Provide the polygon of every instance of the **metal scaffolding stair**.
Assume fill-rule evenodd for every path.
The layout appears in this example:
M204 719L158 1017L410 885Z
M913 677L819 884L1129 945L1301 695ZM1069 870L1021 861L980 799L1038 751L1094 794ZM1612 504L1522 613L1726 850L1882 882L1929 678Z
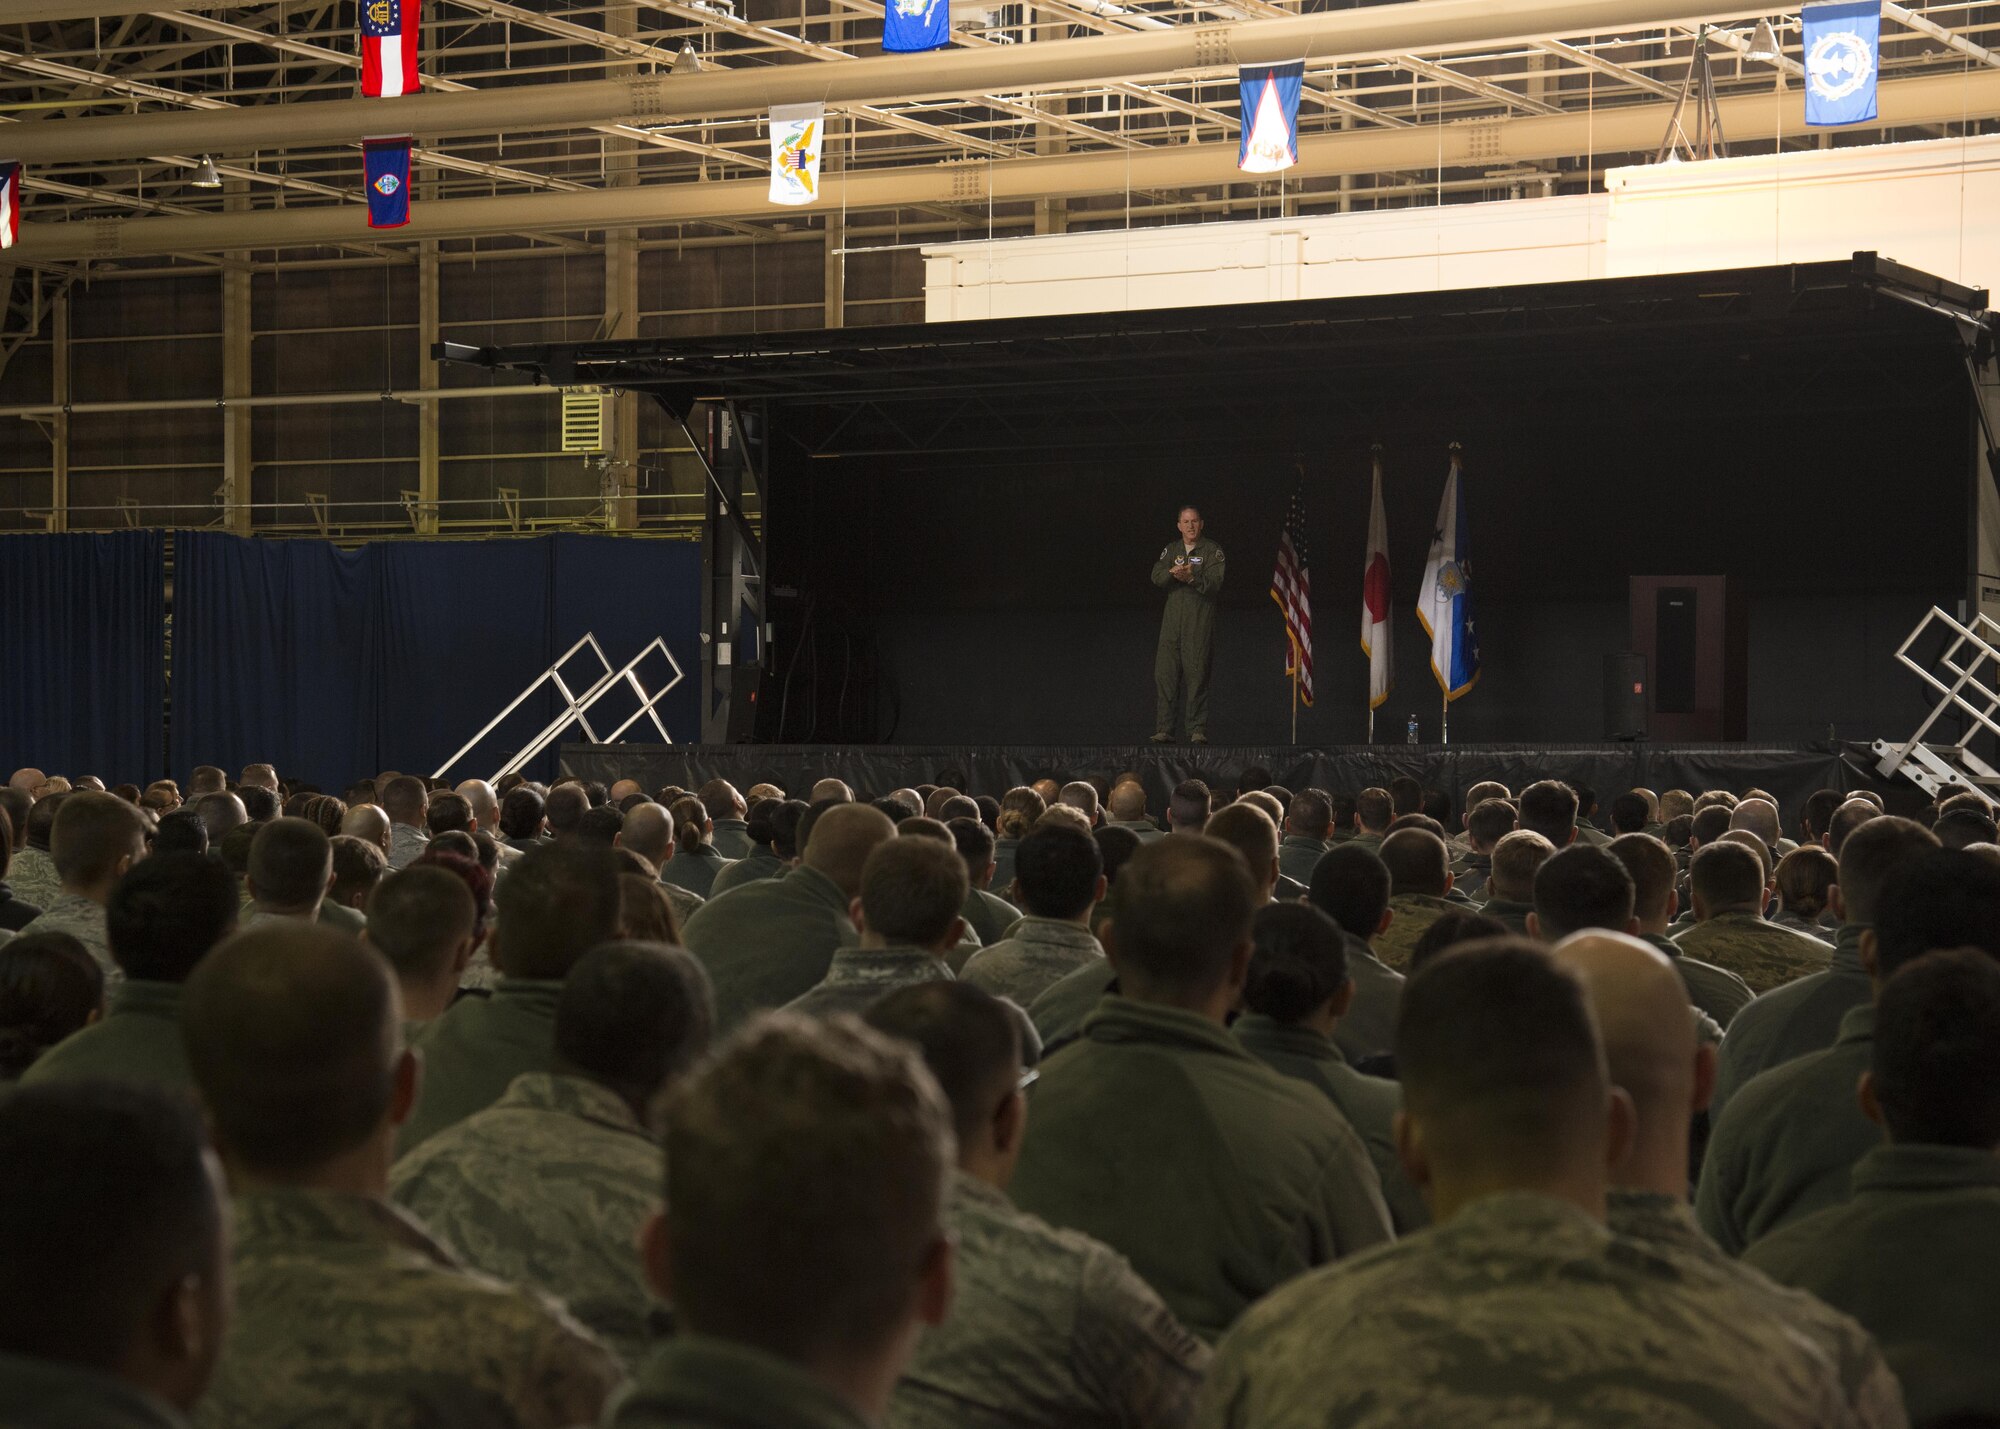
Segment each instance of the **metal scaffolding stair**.
M1939 695L1937 705L1907 741L1875 740L1872 746L1880 775L1902 775L1936 798L1967 790L1981 796L1991 806L2000 806L2000 771L1971 749L1972 743L1988 735L2000 739L2000 624L1981 613L1968 626L1934 606L1910 633L1896 653L1896 659ZM1947 714L1957 714L1969 721L1959 744L1928 742L1928 737ZM1942 650L1928 662L1911 655L1912 649L1934 637L1943 639Z

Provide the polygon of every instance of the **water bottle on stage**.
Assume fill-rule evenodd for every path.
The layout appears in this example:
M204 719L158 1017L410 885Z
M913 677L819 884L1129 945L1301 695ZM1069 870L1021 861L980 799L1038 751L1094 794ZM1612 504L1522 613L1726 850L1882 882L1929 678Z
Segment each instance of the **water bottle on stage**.
M1406 744L1414 745L1419 743L1419 720L1413 713L1409 719L1406 730Z

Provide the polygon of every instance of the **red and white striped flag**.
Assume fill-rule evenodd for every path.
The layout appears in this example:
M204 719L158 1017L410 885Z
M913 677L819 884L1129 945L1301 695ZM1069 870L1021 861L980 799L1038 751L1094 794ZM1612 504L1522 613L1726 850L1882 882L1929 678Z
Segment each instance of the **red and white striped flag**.
M1379 446L1373 452L1373 486L1364 579L1361 644L1370 661L1369 706L1371 711L1385 702L1393 689L1394 676L1390 594L1391 578L1382 495L1382 472Z
M1288 639L1287 675L1296 677L1299 695L1309 707L1313 702L1310 583L1303 494L1305 478L1302 467L1282 528L1270 594L1283 613Z
M364 97L394 98L417 93L420 89L419 60L419 37L421 0L359 0L362 71L361 88Z
M22 165L18 163L0 163L0 252L13 247L19 236Z

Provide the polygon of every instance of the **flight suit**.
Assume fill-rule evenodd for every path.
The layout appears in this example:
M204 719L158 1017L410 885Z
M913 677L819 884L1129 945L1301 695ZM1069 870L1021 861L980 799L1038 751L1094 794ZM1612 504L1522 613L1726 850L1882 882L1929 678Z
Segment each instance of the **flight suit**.
M1178 705L1189 737L1205 734L1217 598L1224 580L1224 554L1218 544L1203 536L1190 550L1177 538L1167 545L1152 571L1152 584L1168 590L1156 658L1156 732L1171 735L1175 732ZM1172 570L1184 562L1195 565L1197 573L1185 584L1173 577Z

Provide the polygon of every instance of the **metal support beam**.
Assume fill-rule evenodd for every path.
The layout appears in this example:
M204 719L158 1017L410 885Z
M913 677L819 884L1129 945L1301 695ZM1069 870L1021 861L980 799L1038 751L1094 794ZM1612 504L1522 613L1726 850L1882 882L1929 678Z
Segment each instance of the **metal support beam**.
M1884 0L1882 11L1884 16L1907 28L1940 41L1949 48L1970 58L1983 65L2000 67L2000 53L1972 41L1945 28L1927 17L1890 0Z
M69 528L70 487L69 483L70 435L71 416L67 409L71 399L71 306L69 289L65 287L54 300L52 315L51 394L57 410L51 417L48 430L51 448L51 514L49 525L50 531L65 531Z
M252 274L247 265L247 252L227 253L220 274L222 293L222 395L226 398L246 398L253 395L252 342ZM253 492L252 412L248 408L225 406L220 414L223 425L223 479L220 497L225 529L246 536L251 529ZM240 210L248 207L247 187L239 181L231 180L224 194L225 210Z
M660 404L680 427L704 469L704 489L700 738L703 743L744 742L754 732L754 701L765 663L765 566L763 542L742 510L746 486L756 492L760 505L766 486L765 452L760 439L743 433L742 412L735 404L698 404L691 413ZM766 429L761 405L749 417L755 433Z
M418 271L419 387L426 392L440 387L440 364L433 354L440 337L440 268L436 242L425 242L420 248ZM419 438L418 525L419 534L436 534L439 528L441 449L440 403L433 401L418 403Z

